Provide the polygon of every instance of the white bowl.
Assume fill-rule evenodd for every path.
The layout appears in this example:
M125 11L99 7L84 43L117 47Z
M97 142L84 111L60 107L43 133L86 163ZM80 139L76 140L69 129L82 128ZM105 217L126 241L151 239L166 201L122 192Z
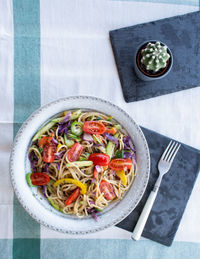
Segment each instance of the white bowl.
M38 222L54 230L72 234L82 234L91 233L102 230L118 223L132 212L142 197L148 183L150 168L150 158L148 146L145 138L140 128L128 114L114 104L98 98L85 96L77 96L75 97L71 97L63 98L48 104L35 111L25 122L20 129L14 141L10 159L10 171L11 179L15 193L19 201L27 212ZM92 109L112 116L125 128L132 139L136 147L137 174L132 185L121 201L114 202L105 209L99 216L97 222L90 217L80 219L74 216L64 214L54 209L42 195L37 192L36 188L30 188L27 184L25 178L25 174L30 171L30 164L28 160L28 147L30 146L32 137L43 124L60 112L71 109L80 109Z

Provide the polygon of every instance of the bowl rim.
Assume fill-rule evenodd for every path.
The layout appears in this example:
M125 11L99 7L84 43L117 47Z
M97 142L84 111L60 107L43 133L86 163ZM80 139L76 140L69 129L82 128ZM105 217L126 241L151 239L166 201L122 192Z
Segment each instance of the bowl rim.
M79 95L77 96L72 96L60 98L46 104L42 106L36 110L27 118L18 131L13 142L9 162L9 169L11 180L15 195L22 206L29 215L40 224L53 230L68 234L85 234L94 233L100 231L117 224L125 218L133 211L140 201L146 189L149 180L150 170L150 155L148 145L145 137L139 125L134 121L130 115L118 106L114 104L109 101L97 97L84 95ZM143 184L144 188L140 191L139 195L139 199L134 203L134 208L130 207L125 211L121 217L116 220L104 225L91 230L85 231L78 231L80 230L75 231L59 228L53 225L49 224L42 220L29 209L23 202L23 198L17 188L14 175L14 163L15 147L17 144L19 139L23 133L25 128L28 126L29 122L33 120L33 118L39 115L43 110L48 108L58 103L66 101L74 100L75 99L88 99L110 105L125 115L134 125L137 129L140 136L142 138L146 153L147 162L145 176Z

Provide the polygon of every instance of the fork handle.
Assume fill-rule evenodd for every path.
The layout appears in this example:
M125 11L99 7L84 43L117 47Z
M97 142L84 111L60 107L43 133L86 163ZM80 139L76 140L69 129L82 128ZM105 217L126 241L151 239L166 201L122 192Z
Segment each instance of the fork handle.
M132 235L131 238L136 241L140 239L142 233L144 228L149 215L155 200L157 195L158 188L155 188L155 186L153 192L152 190L146 202L141 214L137 223L135 227Z

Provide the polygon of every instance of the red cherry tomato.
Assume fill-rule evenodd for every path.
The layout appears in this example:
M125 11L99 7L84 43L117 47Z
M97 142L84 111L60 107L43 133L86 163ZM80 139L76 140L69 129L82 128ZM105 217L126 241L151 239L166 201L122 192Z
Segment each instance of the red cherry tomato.
M68 198L65 202L65 205L69 205L74 201L77 199L80 194L80 188L78 188L73 191L73 192Z
M85 132L91 134L101 134L105 133L106 129L105 125L101 122L95 121L86 121L85 123L84 121L83 130Z
M95 165L104 166L108 165L110 160L110 156L106 154L98 153L94 153L90 155L88 159L89 160L93 161L94 166Z
M71 162L77 161L81 155L83 151L83 146L81 144L77 143L75 143L70 149L67 154L67 159Z
M132 161L131 159L127 159L117 158L119 159L114 159L110 161L109 166L111 169L116 170L122 170L126 167L127 169L131 169L132 165Z
M100 183L100 185L99 185L101 193L105 193L103 194L106 199L109 200L113 200L116 196L115 192L114 191L113 185L104 180L103 179Z
M39 147L42 148L44 147L44 145L51 141L53 137L53 133L52 132L51 136L44 136L40 139L39 143Z
M41 185L46 185L50 180L50 179L49 175L45 174L46 173L36 172L38 173L33 173L30 175L31 183L34 185L40 186Z
M43 155L43 161L47 163L50 163L54 161L55 157L56 149L56 145L54 143L50 142L49 142L44 146Z

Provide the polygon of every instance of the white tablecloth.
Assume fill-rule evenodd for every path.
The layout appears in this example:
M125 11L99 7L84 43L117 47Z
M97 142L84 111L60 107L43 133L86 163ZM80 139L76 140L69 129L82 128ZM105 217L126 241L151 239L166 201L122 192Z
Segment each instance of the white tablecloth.
M183 1L178 2L174 5L172 0L167 3L152 3L143 1L139 2L132 1L80 0L69 1L61 0L56 1L50 0L40 0L40 58L41 62L40 69L40 96L42 105L61 97L75 95L91 95L103 98L116 104L129 113L137 123L160 133L178 140L194 147L200 149L200 121L199 117L200 105L200 87L172 94L132 103L126 103L123 98L122 91L112 51L108 32L114 29L198 10L198 1ZM15 49L13 15L13 4L11 0L0 1L0 85L1 89L0 100L0 161L1 165L0 176L0 239L12 239L15 234L13 230L13 191L10 181L8 162L13 138L13 123L19 122L14 120L15 100L14 89L14 60ZM174 241L195 242L200 243L200 232L199 217L200 211L199 200L200 182L198 178L189 201ZM130 233L115 226L104 231L88 235L87 239L130 239ZM58 239L70 239L75 237L66 234L62 234L41 226L40 231L41 239L49 238ZM25 238L32 237L31 232ZM75 238L87 238L84 236L78 236Z

